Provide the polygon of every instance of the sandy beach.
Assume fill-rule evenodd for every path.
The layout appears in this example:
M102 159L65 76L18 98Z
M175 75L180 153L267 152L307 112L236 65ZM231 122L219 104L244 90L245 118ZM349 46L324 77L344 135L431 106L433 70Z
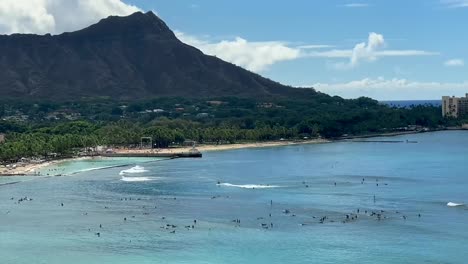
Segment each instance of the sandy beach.
M196 149L201 152L218 151L251 148L274 147L279 146L298 145L307 144L313 144L328 143L332 141L321 139L313 139L315 140L291 141L278 141L256 142L246 143L224 144L217 145L209 144L200 144L195 146ZM160 154L186 153L191 151L193 147L176 147L178 148L156 149L114 149L115 153L162 153Z
M78 158L74 158L60 159L51 161L47 161L39 163L28 163L22 162L14 164L15 165L13 168L9 168L2 166L0 166L0 176L24 176L37 175L38 171L43 168L53 165L68 161L84 159L91 158L89 157L76 157Z
M201 152L216 151L231 150L249 148L258 148L307 144L313 144L328 143L332 141L322 139L312 139L314 140L291 141L277 141L257 142L247 143L225 144L218 145L206 144L197 145L196 148ZM9 168L2 166L0 168L0 176L31 175L35 175L40 169L63 162L74 160L90 158L92 157L77 157L51 161L47 161L40 163L29 163L23 162L14 164L14 166ZM156 149L113 149L117 153L163 153L165 154L186 153L192 150L192 147L176 147L178 148Z

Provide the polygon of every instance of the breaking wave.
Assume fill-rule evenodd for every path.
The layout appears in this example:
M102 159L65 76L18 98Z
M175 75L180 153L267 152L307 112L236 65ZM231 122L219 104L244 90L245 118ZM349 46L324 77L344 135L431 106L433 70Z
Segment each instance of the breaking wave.
M123 175L121 176L128 174L135 174L147 172L149 171L144 168L144 167L136 165L136 166L133 167L129 169L120 171L119 175Z
M447 206L452 207L464 206L464 204L451 202L449 202L448 201Z
M122 176L121 181L128 182L143 182L156 180L155 178L147 177L128 177Z
M220 186L233 187L249 189L261 189L274 188L278 188L281 186L271 185L259 185L253 184L239 185L228 183L220 183L216 185Z

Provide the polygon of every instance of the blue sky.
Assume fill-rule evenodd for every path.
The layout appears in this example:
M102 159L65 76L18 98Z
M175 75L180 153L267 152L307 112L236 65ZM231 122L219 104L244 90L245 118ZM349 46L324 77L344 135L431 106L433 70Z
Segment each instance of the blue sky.
M350 65L350 58L336 58L324 56L293 56L260 68L256 67L251 68L263 75L286 84L298 86L309 86L321 83L325 91L349 97L367 95L382 99L437 99L443 94L461 94L468 91L467 72L464 62L467 58L468 46L468 35L465 30L468 23L468 7L463 7L468 1L413 0L371 1L342 1L338 0L316 1L304 0L286 1L248 0L226 1L200 0L160 0L128 0L124 2L135 5L144 10L154 10L173 29L205 43L214 44L224 41L235 41L236 37L244 39L248 43L279 42L290 48L308 45L327 45L331 47L316 49L304 49L303 52L322 52L336 50L353 50L357 44L368 41L369 34L373 32L383 37L383 43L377 47L376 51L420 51L400 55L369 58L365 55L356 65ZM354 87L363 85L362 89Z
M0 34L23 33L54 34L81 29L110 15L128 15L136 11L153 11L165 21L182 41L198 48L208 54L213 55L285 84L302 87L313 87L320 91L349 98L367 96L381 100L408 99L438 99L443 95L464 95L468 90L467 64L468 56L468 35L465 28L468 23L468 0L293 0L289 1L257 0L84 0L0 0Z

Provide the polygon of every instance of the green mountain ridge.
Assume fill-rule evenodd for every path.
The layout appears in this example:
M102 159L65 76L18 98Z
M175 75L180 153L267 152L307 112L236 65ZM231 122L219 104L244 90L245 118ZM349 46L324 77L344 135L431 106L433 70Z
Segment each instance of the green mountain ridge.
M53 36L49 34L43 36L27 34L0 35L0 97L5 98L36 99L47 99L51 100L108 97L115 99L136 99L171 96L194 97L234 96L260 98L281 96L290 97L314 96L316 92L312 89L300 89L283 85L212 56L207 56L197 49L181 42L161 19L151 12L145 13L138 12L126 17L111 16L82 30Z

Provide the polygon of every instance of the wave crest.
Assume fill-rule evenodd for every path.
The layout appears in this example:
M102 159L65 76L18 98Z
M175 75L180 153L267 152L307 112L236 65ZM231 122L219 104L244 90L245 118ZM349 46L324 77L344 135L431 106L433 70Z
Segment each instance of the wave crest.
M464 204L460 203L449 202L448 201L447 206L452 207L464 206Z
M128 177L122 176L121 181L128 182L142 182L151 181L155 180L155 178L145 177Z
M220 186L233 187L249 189L259 189L274 188L278 188L281 186L273 185L261 185L251 184L239 185L228 183L219 183L216 185Z
M132 168L120 171L119 175L131 174L135 174L147 172L149 171L144 168L144 167L137 165L133 167Z

